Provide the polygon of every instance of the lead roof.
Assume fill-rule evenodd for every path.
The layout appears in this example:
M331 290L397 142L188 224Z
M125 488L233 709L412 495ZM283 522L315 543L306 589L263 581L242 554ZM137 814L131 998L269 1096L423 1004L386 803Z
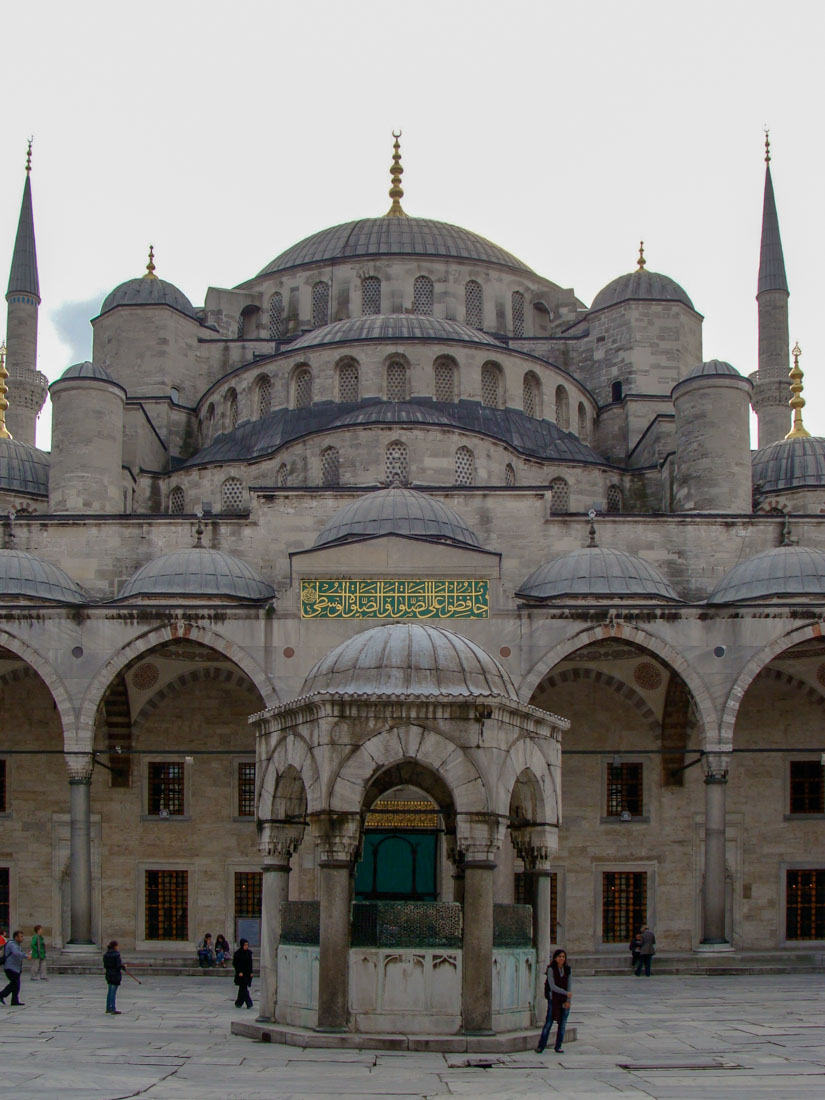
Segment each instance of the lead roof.
M30 178L27 173L23 194L11 266L7 294L26 293L39 298L39 280L38 276Z

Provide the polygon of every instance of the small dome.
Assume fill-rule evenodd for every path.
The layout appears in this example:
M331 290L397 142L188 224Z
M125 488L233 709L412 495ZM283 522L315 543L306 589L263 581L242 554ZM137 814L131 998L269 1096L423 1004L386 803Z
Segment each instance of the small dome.
M352 540L391 534L476 547L480 545L477 536L454 509L426 494L402 487L393 487L369 493L348 504L332 517L315 540L315 547Z
M529 576L516 592L517 597L533 599L556 599L564 597L594 597L629 598L640 597L648 599L679 601L679 597L671 586L654 567L638 557L618 550L589 547L577 550L558 559L543 564Z
M499 342L479 330L455 321L441 319L426 315L384 314L343 320L313 330L303 335L288 346L288 351L298 348L367 340L392 341L411 339L433 339L443 341L461 341L502 347Z
M762 599L808 596L820 599L825 595L825 553L811 548L795 546L783 546L756 555L734 566L708 596L707 603L731 603Z
M248 601L270 600L275 594L274 589L255 570L239 559L226 553L200 547L195 547L161 555L149 561L137 571L121 589L117 599L123 600L140 596L215 597Z
M455 696L459 697L496 696L517 700L518 696L510 676L498 662L477 645L460 635L442 628L412 623L398 623L373 628L361 633L339 645L318 662L306 677L300 696L324 693L391 696L412 695Z
M756 451L752 457L752 479L754 485L764 494L785 490L809 487L822 488L825 484L825 439L820 436L800 439L780 440Z
M637 270L614 279L596 295L589 312L593 312L631 300L666 301L678 301L694 310L693 303L683 288L669 277L655 272L645 270Z
M33 600L72 604L86 603L88 598L81 588L58 566L26 552L6 549L0 551L0 597L25 597Z
M195 309L185 294L172 284L156 277L148 278L144 276L131 279L119 285L105 298L100 311L101 315L118 306L164 305L175 309L192 318L196 317Z
M700 364L693 368L686 377L686 380L692 378L703 376L730 376L743 377L737 369L730 364L724 361L715 359Z
M86 378L100 380L110 382L114 382L114 380L107 370L101 366L86 361L84 362L75 364L69 367L64 371L59 380L74 378Z
M47 497L50 465L50 455L31 445L3 437L0 441L0 489Z

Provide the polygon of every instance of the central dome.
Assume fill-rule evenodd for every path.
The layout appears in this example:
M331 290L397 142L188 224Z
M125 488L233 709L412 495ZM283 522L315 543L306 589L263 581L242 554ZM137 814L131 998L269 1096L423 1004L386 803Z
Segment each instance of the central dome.
M429 219L381 216L349 222L323 230L308 237L287 249L259 272L259 276L310 264L383 255L405 255L463 259L495 264L533 274L532 269L508 252L482 237L461 227Z
M348 504L332 517L315 540L316 547L352 540L387 535L409 536L429 540L455 543L466 546L479 547L479 541L476 535L453 508L423 493L403 487L392 487L369 493Z

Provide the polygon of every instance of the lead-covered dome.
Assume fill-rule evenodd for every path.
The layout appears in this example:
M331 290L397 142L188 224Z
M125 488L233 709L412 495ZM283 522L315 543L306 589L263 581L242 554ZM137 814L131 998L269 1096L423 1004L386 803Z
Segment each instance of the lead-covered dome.
M825 440L821 436L788 440L780 440L756 451L752 457L752 477L754 486L764 493L810 487L821 488L825 485Z
M477 536L454 509L426 494L403 487L393 487L372 492L349 503L333 516L315 540L316 547L364 538L388 535L408 536L433 541L445 542L478 548L480 544Z
M668 276L642 269L618 277L604 287L596 296L590 308L590 313L631 300L656 301L677 301L694 310L693 303L683 288Z
M101 315L118 306L168 306L192 318L196 318L196 312L192 304L184 293L173 284L157 277L142 276L128 280L115 288L105 299L100 310Z
M161 555L147 562L125 583L117 598L123 600L138 597L201 597L230 599L244 601L260 601L274 598L275 590L255 570L239 559L227 553L201 547L194 547Z
M738 370L729 363L717 359L713 359L702 363L691 369L687 375L685 380L698 377L713 376L728 376L743 377Z
M9 438L0 438L0 489L46 497L48 492L50 457L47 453L31 445Z
M318 662L309 673L301 691L301 696L323 693L396 696L421 695L465 697L494 696L518 700L517 692L509 675L498 662L479 646L460 635L442 628L414 623L398 623L372 628L339 645Z
M88 361L84 361L70 366L63 372L59 379L60 381L75 378L79 378L110 382L114 382L114 380L108 371L103 367Z
M638 598L675 601L680 599L672 587L654 567L642 559L622 551L597 547L587 547L572 552L558 559L544 563L532 572L516 592L517 597L534 600L547 600L567 597L580 598Z
M382 314L342 320L308 332L289 345L289 351L299 347L306 347L365 340L390 341L413 339L430 339L444 341L460 341L491 345L501 348L500 342L478 330L456 321L441 319L426 315Z
M67 604L81 604L87 602L88 598L81 588L59 567L34 555L22 551L6 549L0 551L0 597L22 597L33 600Z
M746 601L807 596L821 599L825 594L825 552L811 548L796 546L782 546L754 556L734 566L708 596L707 602L712 604L741 602Z

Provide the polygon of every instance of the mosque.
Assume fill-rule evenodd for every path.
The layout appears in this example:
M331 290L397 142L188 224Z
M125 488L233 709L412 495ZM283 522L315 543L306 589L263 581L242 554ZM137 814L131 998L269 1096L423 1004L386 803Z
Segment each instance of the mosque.
M576 955L626 959L629 936L645 922L655 928L660 951L689 953L810 952L825 947L825 441L805 431L799 349L788 350L788 289L767 147L758 285L759 365L751 374L702 351L702 316L674 277L650 271L642 247L635 269L610 280L589 305L474 231L405 213L400 146L395 138L388 212L321 230L278 255L238 287L208 287L201 307L156 272L153 249L145 272L111 290L93 321L93 360L70 366L51 386L37 367L39 289L29 155L7 294L7 347L0 355L0 700L0 926L42 925L55 951L85 952L115 936L127 953L191 958L204 931L249 938L261 954L263 1017L324 1031L486 1034L520 1029L542 1008L537 979L554 944ZM35 421L49 391L54 415L50 453L35 447ZM758 450L750 451L749 410L758 416Z

